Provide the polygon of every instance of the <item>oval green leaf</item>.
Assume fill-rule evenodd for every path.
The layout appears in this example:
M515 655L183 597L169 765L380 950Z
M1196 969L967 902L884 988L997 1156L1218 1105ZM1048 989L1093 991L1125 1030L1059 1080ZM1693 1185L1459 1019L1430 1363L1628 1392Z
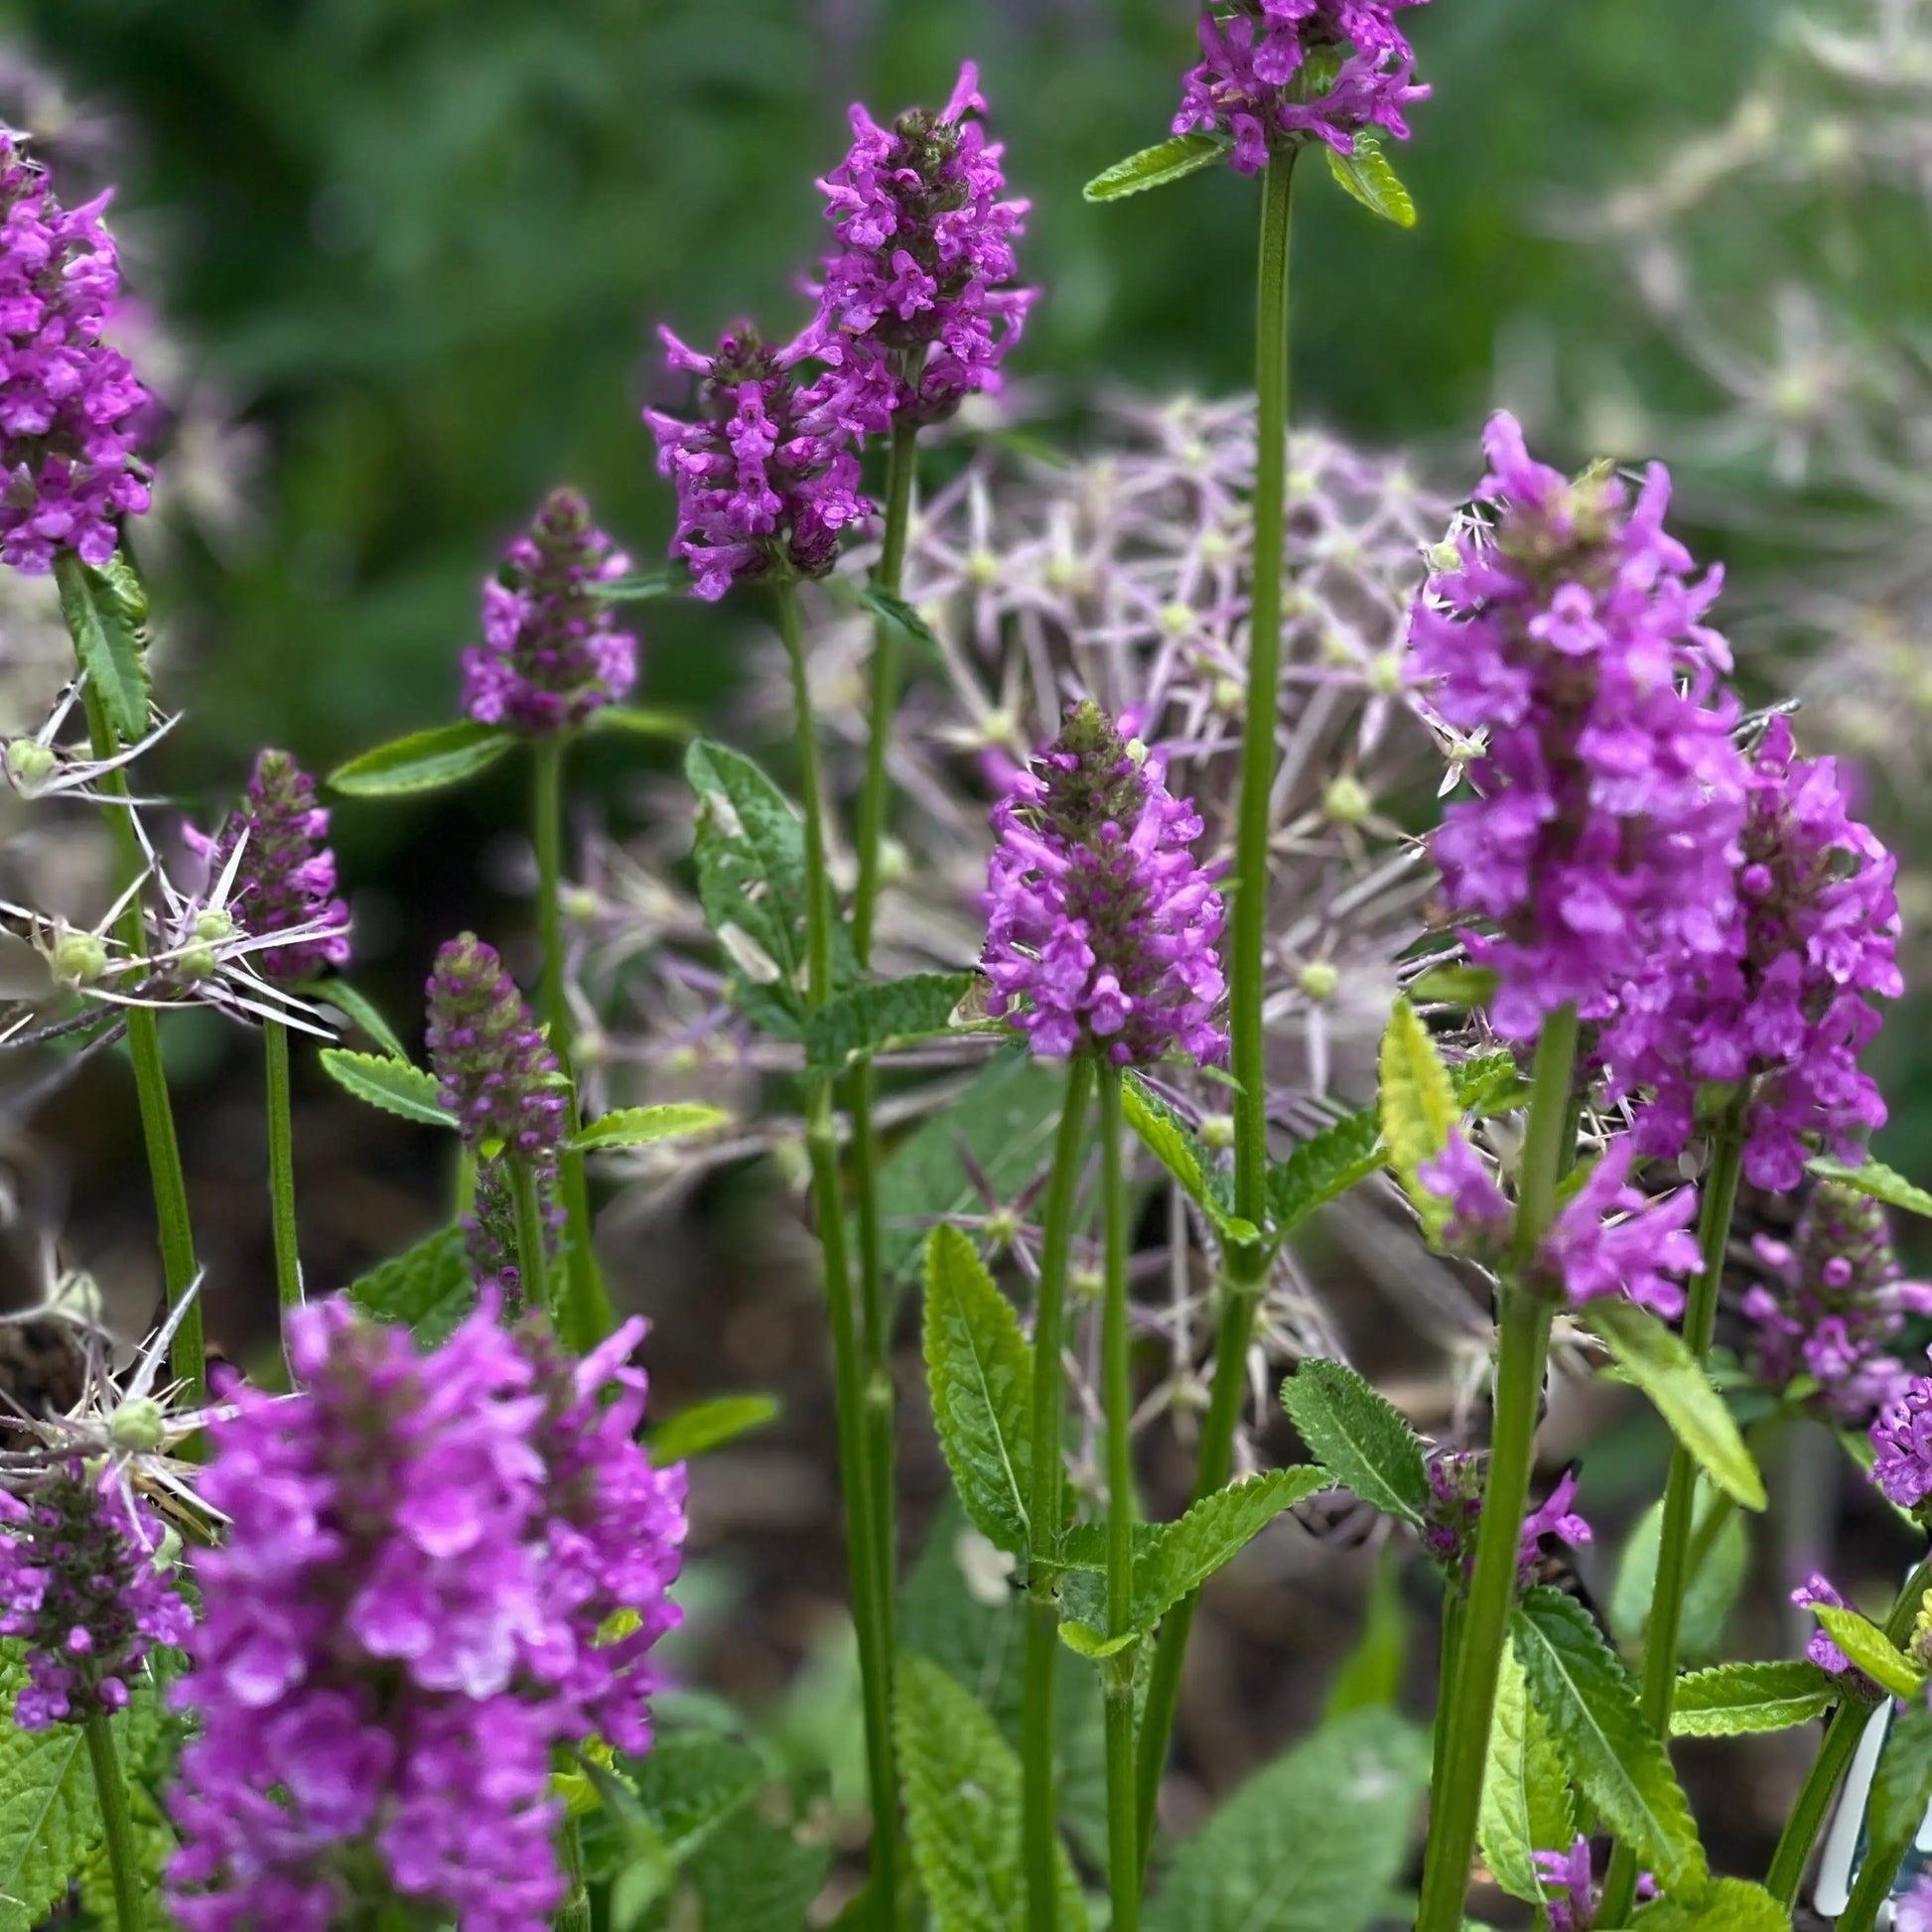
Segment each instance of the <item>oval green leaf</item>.
M458 1124L453 1114L440 1105L438 1083L430 1073L393 1058L360 1053L341 1048L324 1048L319 1056L328 1073L350 1094L382 1110L417 1123L454 1130Z
M672 1103L618 1110L586 1125L569 1143L573 1151L590 1153L649 1145L662 1141L711 1131L727 1123L730 1116L718 1108L696 1103Z
M1120 160L1087 183L1082 194L1089 203L1106 203L1130 197L1186 177L1220 160L1232 144L1215 136L1196 132L1175 136Z
M513 734L497 726L467 720L405 736L352 759L331 773L327 783L336 791L352 796L388 796L431 791L459 782L487 768L508 752L515 740Z

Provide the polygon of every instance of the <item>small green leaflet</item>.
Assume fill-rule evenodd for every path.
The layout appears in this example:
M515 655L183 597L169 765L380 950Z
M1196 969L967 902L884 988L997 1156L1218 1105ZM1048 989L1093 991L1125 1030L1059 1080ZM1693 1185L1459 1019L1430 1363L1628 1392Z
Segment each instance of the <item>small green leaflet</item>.
M1422 1184L1419 1170L1444 1152L1461 1113L1449 1072L1429 1030L1406 1000L1398 998L1381 1045L1379 1112L1389 1160L1432 1239L1448 1221L1449 1204Z
M689 1407L649 1432L647 1441L651 1461L659 1467L713 1450L774 1421L781 1409L775 1398L761 1393L718 1398Z
M330 1047L321 1050L320 1061L332 1077L350 1094L379 1109L421 1124L453 1129L458 1125L453 1114L440 1105L440 1087L432 1075L402 1060Z
M1312 1455L1339 1485L1386 1513L1420 1528L1431 1496L1423 1444L1398 1411L1353 1370L1340 1363L1314 1359L1304 1361L1283 1385L1283 1404Z
M54 567L62 613L88 681L100 698L114 732L127 745L147 737L150 726L150 683L142 625L148 608L138 580L117 551L106 567L95 568L82 563L77 554L64 548L57 553Z
M1545 1900L1533 1860L1535 1852L1568 1850L1576 1834L1576 1816L1566 1768L1541 1712L1529 1699L1523 1670L1512 1649L1502 1656L1478 1820L1478 1841L1484 1862L1496 1883L1512 1896L1539 1907Z
M584 1126L568 1143L572 1150L589 1153L644 1146L712 1131L728 1123L730 1116L715 1107L694 1103L669 1103L618 1110Z
M305 996L333 1007L368 1036L388 1057L406 1063L410 1060L408 1051L376 1007L346 981L333 978L308 982L300 989Z
M1762 1479L1732 1416L1708 1375L1680 1337L1649 1311L1621 1298L1608 1297L1587 1304L1581 1317L1605 1342L1622 1371L1646 1393L1677 1439L1721 1488L1742 1507L1761 1511L1767 1502Z
M1727 1664L1680 1677L1674 1693L1672 1734L1707 1736L1745 1734L1783 1729L1819 1718L1839 1700L1840 1688L1833 1678L1807 1659Z
M611 603L625 603L659 601L688 594L692 585L688 567L680 563L650 573L636 573L585 586L588 595Z
M589 732L602 735L617 734L681 743L693 738L694 728L690 720L679 713L664 710L613 705L600 708L586 720L585 729Z
M1750 1549L1743 1522L1727 1499L1720 1497L1704 1476L1698 1477L1696 1521L1700 1528L1709 1524L1711 1511L1722 1511L1725 1519L1707 1540L1693 1531L1693 1543L1707 1542L1706 1554L1689 1580L1683 1601L1679 1638L1679 1657L1702 1660L1717 1655L1745 1579ZM1640 1657L1654 1589L1664 1510L1662 1497L1645 1509L1629 1533L1620 1555L1606 1614L1611 1629L1627 1656Z
M930 1907L932 1932L1025 1932L1028 1920L1028 1890L1022 1855L1022 1772L1018 1756L971 1695L935 1662L916 1654L901 1655L897 1674L896 1722L912 1854ZM1068 1932L1085 1932L1087 1919L1082 1895L1062 1847L1056 1841L1054 1870L1058 1923Z
M1813 1174L1851 1187L1884 1203L1918 1215L1932 1217L1932 1194L1918 1187L1890 1168L1869 1159L1856 1168L1825 1157L1816 1157L1806 1165Z
M1375 136L1359 131L1353 137L1354 153L1345 156L1324 145L1323 151L1334 179L1351 197L1373 212L1403 228L1414 227L1418 215L1410 194L1391 168Z
M698 1902L697 1924L740 1932L802 1932L811 1904L823 1888L832 1852L820 1834L807 1836L786 1825L771 1824L753 1807L741 1807L700 1845L684 1870Z
M1183 1190L1205 1214L1223 1240L1254 1241L1258 1231L1231 1213L1226 1184L1195 1132L1138 1076L1130 1074L1122 1082L1123 1114L1138 1137Z
M1926 1670L1898 1649L1883 1630L1855 1611L1824 1604L1812 1604L1813 1613L1844 1655L1872 1681L1899 1698L1922 1696L1926 1680Z
M465 1231L458 1225L441 1229L353 1282L346 1293L355 1306L380 1320L408 1325L421 1347L434 1347L447 1337L475 1306L476 1288Z
M953 1017L975 982L973 973L915 974L888 982L862 984L830 1000L806 1022L805 1040L808 1068L839 1073L857 1058L915 1041L983 1028L955 1028Z
M1505 1050L1473 1056L1449 1068L1457 1108L1466 1114L1484 1115L1512 1110L1527 1101L1528 1086L1521 1076L1513 1054Z
M1124 199L1178 180L1209 166L1224 157L1232 143L1216 136L1196 132L1175 136L1120 160L1087 183L1082 193L1089 203L1105 203Z
M1792 1922L1788 1911L1760 1885L1733 1878L1720 1878L1693 1895L1660 1898L1639 1909L1629 1921L1633 1932L1788 1932Z
M930 625L911 605L899 597L869 583L858 588L858 602L876 617L900 629L926 649L936 660L942 656L941 646Z
M1247 1781L1174 1856L1168 1876L1143 1917L1145 1932L1362 1932L1378 1918L1380 1905L1408 1858L1428 1768L1427 1743L1419 1729L1390 1711L1369 1709L1330 1723Z
M466 720L405 736L352 759L331 773L327 784L345 795L375 797L432 791L458 783L487 768L508 753L516 738L499 726Z
M1691 1813L1662 1743L1653 1735L1640 1711L1635 1682L1606 1644L1586 1610L1567 1595L1546 1586L1531 1589L1512 1621L1513 1644L1531 1696L1583 1791L1611 1833L1628 1841L1667 1890L1697 1889L1707 1883L1708 1869Z
M987 1273L969 1239L957 1229L942 1225L932 1231L927 1247L924 1350L935 1426L955 1486L975 1525L997 1547L1019 1556L1028 1552L1031 1487L1032 1353L1011 1307Z
M1268 1200L1272 1235L1285 1240L1317 1211L1381 1169L1386 1159L1377 1109L1369 1108L1342 1118L1294 1149L1286 1160L1271 1166L1268 1175Z
M1500 985L1500 976L1495 970L1459 963L1431 969L1409 985L1408 992L1413 1001L1429 1004L1440 1003L1463 1008L1489 1005Z

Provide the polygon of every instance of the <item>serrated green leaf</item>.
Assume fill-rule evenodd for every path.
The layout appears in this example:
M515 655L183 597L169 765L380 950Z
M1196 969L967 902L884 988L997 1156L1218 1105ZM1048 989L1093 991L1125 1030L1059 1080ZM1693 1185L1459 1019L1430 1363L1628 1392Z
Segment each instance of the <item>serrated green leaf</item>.
M754 1799L767 1778L763 1761L757 1749L738 1740L703 1731L673 1732L660 1736L644 1758L621 1758L621 1766L639 1813L648 1821L673 1863L687 1859L728 1817Z
M455 1130L457 1123L454 1115L439 1104L439 1085L431 1074L404 1061L333 1047L321 1049L320 1060L332 1077L350 1094L375 1107L413 1122Z
M1344 1488L1386 1513L1420 1527L1431 1498L1425 1450L1418 1437L1398 1411L1354 1371L1339 1363L1315 1359L1304 1361L1282 1387L1283 1403L1311 1454Z
M1527 1101L1529 1089L1518 1068L1514 1055L1505 1050L1473 1056L1450 1067L1449 1076L1457 1107L1461 1113L1481 1115L1513 1110Z
M1532 1700L1540 1711L1581 1789L1612 1833L1629 1843L1667 1890L1695 1890L1707 1881L1708 1869L1690 1810L1665 1750L1642 1717L1635 1683L1582 1606L1558 1590L1543 1586L1531 1590L1514 1616L1511 1636Z
M584 586L587 594L608 603L623 603L659 601L688 594L691 588L689 567L678 562L653 572L635 573Z
M151 690L142 625L146 611L145 596L117 551L108 568L95 568L82 563L77 555L63 548L56 556L55 571L62 614L88 681L99 696L113 728L124 744L145 739L149 730Z
M914 607L901 598L869 582L858 587L857 601L875 616L897 626L918 643L936 659L943 658L942 647L931 627Z
M710 1132L728 1123L730 1116L716 1107L695 1103L671 1103L617 1110L585 1125L568 1143L573 1150L590 1153L652 1145L667 1140Z
M101 1826L83 1732L78 1725L60 1725L36 1733L22 1730L11 1722L12 1700L26 1676L19 1642L9 1639L0 1649L0 1700L9 1715L0 1725L0 1932L31 1932L62 1898L100 1836ZM124 1726L118 1717L113 1723L118 1736Z
M791 1828L773 1824L749 1807L738 1809L709 1835L688 1863L687 1873L699 1907L699 1923L705 1928L729 1928L729 1932L805 1932L810 1908L826 1881L832 1851L820 1836L806 1842Z
M927 1249L924 1352L936 1432L956 1488L977 1528L998 1547L1019 1556L1028 1550L1032 1455L1032 1354L1012 1308L983 1267L971 1242L957 1229L943 1225L932 1232Z
M972 973L940 974L934 973L858 986L828 1001L806 1024L805 1040L808 1067L829 1072L841 1072L856 1058L909 1042L961 1031L953 1026L953 1015L974 984Z
M1842 1183L1884 1203L1921 1216L1932 1217L1932 1194L1914 1184L1885 1165L1868 1159L1857 1168L1826 1157L1817 1157L1807 1163L1808 1170L1816 1176Z
M778 1401L769 1395L752 1394L718 1398L691 1406L649 1431L647 1441L652 1462L659 1467L714 1450L775 1420L781 1411Z
M1131 1074L1122 1081L1123 1115L1142 1143L1188 1196L1206 1213L1214 1228L1225 1239L1253 1240L1257 1230L1232 1214L1228 1186L1192 1128L1137 1076Z
M408 1050L390 1028L378 1009L345 980L332 979L307 982L301 989L305 996L333 1007L373 1040L387 1057L406 1063L411 1059Z
M1790 1932L1791 1914L1764 1887L1734 1878L1719 1878L1693 1897L1662 1897L1639 1909L1630 1920L1632 1932Z
M1028 1899L1022 1853L1022 1776L1019 1758L988 1716L961 1685L929 1658L902 1653L897 1674L896 1721L911 1848L930 1909L933 1932L1025 1932ZM1059 1923L1070 1932L1083 1932L1087 1923L1083 1898L1063 1850L1056 1845L1055 1877Z
M1444 1152L1461 1113L1448 1069L1430 1032L1406 999L1397 1000L1380 1048L1379 1117L1389 1160L1432 1239L1448 1221L1449 1204L1422 1184L1419 1170Z
M1807 1659L1725 1664L1678 1678L1670 1723L1673 1735L1722 1736L1780 1730L1818 1719L1840 1699L1840 1688L1832 1677Z
M1409 1854L1416 1813L1427 1776L1427 1747L1421 1732L1390 1711L1361 1711L1330 1724L1248 1780L1176 1854L1163 1887L1144 1913L1145 1932L1365 1932Z
M1360 130L1353 137L1353 154L1343 155L1324 145L1323 151L1334 179L1352 198L1378 215L1405 229L1415 226L1417 216L1413 199L1388 162L1375 137Z
M1648 1396L1674 1435L1718 1486L1743 1507L1761 1511L1767 1503L1762 1478L1727 1406L1682 1338L1646 1309L1614 1296L1587 1304L1581 1318L1604 1340L1620 1369Z
M1687 1583L1678 1634L1680 1659L1702 1660L1716 1656L1722 1648L1725 1629L1743 1587L1749 1563L1749 1543L1744 1526L1727 1501L1719 1498L1706 1477L1698 1477L1696 1519L1701 1525L1710 1509L1725 1509L1727 1518L1708 1541L1702 1561ZM1630 1658L1640 1658L1655 1583L1664 1505L1661 1498L1646 1509L1631 1530L1620 1555L1606 1617L1619 1645ZM1694 1529L1693 1544L1701 1540Z
M486 769L507 754L516 741L513 734L498 726L468 720L407 735L352 759L331 773L327 782L332 789L349 796L376 797L426 792L458 783Z
M1902 1652L1880 1628L1854 1610L1820 1603L1811 1605L1814 1614L1848 1660L1882 1688L1903 1699L1921 1696L1926 1686L1926 1669Z
M602 735L618 734L682 743L693 737L695 728L687 717L674 711L618 705L601 707L588 718L585 730Z
M1370 1108L1346 1116L1296 1147L1285 1161L1270 1166L1267 1185L1272 1234L1286 1239L1317 1211L1381 1169L1387 1159L1377 1110Z
M1215 163L1227 154L1230 143L1214 135L1195 132L1175 136L1126 157L1106 169L1087 183L1082 194L1089 203L1105 203L1120 200L1177 181Z
M1522 1667L1511 1648L1505 1650L1501 1662L1479 1811L1478 1842L1485 1866L1499 1887L1520 1900L1540 1906L1545 1898L1532 1856L1539 1851L1568 1851L1576 1835L1576 1820L1568 1773L1545 1719L1529 1697Z
M1410 1618L1402 1595L1400 1563L1393 1539L1383 1547L1370 1589L1361 1634L1336 1671L1324 1707L1324 1720L1332 1721L1354 1711L1397 1706L1400 1699L1407 1656Z
M475 1307L476 1287L465 1230L453 1225L433 1233L402 1254L383 1263L351 1284L347 1291L350 1301L376 1319L408 1325L421 1347L432 1347L444 1340Z

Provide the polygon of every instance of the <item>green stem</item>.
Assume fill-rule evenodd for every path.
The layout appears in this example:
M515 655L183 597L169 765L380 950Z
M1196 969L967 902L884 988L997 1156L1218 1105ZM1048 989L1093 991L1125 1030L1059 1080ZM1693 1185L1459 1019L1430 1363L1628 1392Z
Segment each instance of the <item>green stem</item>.
M1454 1707L1454 1674L1462 1636L1464 1597L1460 1585L1452 1584L1446 1588L1440 1638L1437 1706L1433 1726L1433 1752L1431 1791L1443 1789L1450 1714Z
M535 1311L550 1312L545 1224L537 1170L528 1161L512 1156L507 1158L514 1205L521 1296L525 1306Z
M1655 1735L1667 1740L1676 1683L1684 1599L1695 1571L1692 1549L1696 1521L1699 1462L1681 1443L1674 1445L1668 1473L1650 1612L1646 1622L1641 1702L1645 1719ZM1732 1109L1716 1132L1711 1169L1704 1183L1700 1227L1702 1267L1689 1296L1682 1327L1686 1345L1700 1363L1709 1352L1741 1172L1745 1135L1741 1109ZM1602 1918L1606 1925L1621 1925L1633 1905L1638 1872L1636 1852L1625 1843L1616 1845L1605 1879Z
M86 1720L83 1725L108 1857L120 1932L141 1932L145 1919L144 1901L125 1781L108 1717L97 1713Z
M139 1006L126 1009L128 1042L156 1209L167 1297L171 1311L193 1287L198 1274L184 1172L161 1045L157 1013ZM183 1385L187 1407L202 1407L207 1395L206 1354L202 1309L198 1300L177 1327L170 1355L170 1375ZM115 845L119 883L124 890L140 877L146 865L128 810L112 809L106 815ZM124 748L90 680L82 686L93 757L112 758ZM148 942L138 894L120 917L118 936L130 957L146 958ZM127 798L125 771L117 770L100 777L97 788L111 798ZM69 565L65 552L57 562L57 575Z
M1071 1060L1053 1161L1042 1210L1042 1238L1035 1322L1029 1509L1028 1616L1023 1671L1023 1838L1028 1886L1028 1932L1054 1932L1057 1917L1056 1803L1054 1779L1055 1680L1058 1649L1058 1564L1065 1500L1063 1332L1067 1267L1093 1077L1092 1061L1083 1056Z
M1517 1286L1553 1216L1557 1183L1567 1160L1564 1145L1578 1037L1576 1010L1567 1007L1548 1019L1536 1051L1529 1118L1520 1170L1510 1282L1499 1290L1499 1339L1491 1443L1474 1564L1462 1614L1461 1640L1453 1671L1439 1785L1434 1791L1417 1932L1459 1932L1462 1922L1502 1651L1516 1599L1521 1528L1527 1503L1553 1310L1547 1298L1526 1294Z
M1817 1755L1785 1825L1765 1880L1766 1889L1786 1908L1792 1907L1834 1793L1848 1770L1873 1707L1849 1697L1835 1710ZM1910 1635L1926 1590L1932 1587L1932 1555L1920 1563L1893 1605L1885 1627L1888 1638L1901 1645Z
M288 1028L283 1023L270 1020L263 1023L266 1069L268 1147L272 1225L277 1285L285 1342L290 1316L303 1300L296 1213Z
M897 1893L897 1781L893 1727L894 1579L890 1566L881 1565L882 1542L872 1491L865 1383L858 1314L845 1241L845 1213L830 1082L816 1078L807 1085L806 1138L833 1341L841 1486L847 1522L849 1572L861 1670L873 1826L871 1892L880 1928L894 1926ZM777 593L779 628L791 663L805 827L808 1009L816 1010L830 994L835 910L826 859L817 738L806 668L802 624L794 588L784 584Z
M1135 1504L1131 1431L1133 1403L1127 1273L1129 1230L1123 1147L1124 1125L1120 1068L1103 1062L1099 1074L1105 1251L1101 1353L1108 1505L1106 1590L1109 1635L1118 1637L1132 1630ZM1110 1884L1113 1932L1137 1932L1143 1877L1139 1842L1135 1747L1134 1643L1102 1662Z
M553 1922L555 1932L591 1932L593 1916L587 1885L580 1823L574 1818L566 1820L560 1838L562 1861L568 1888L564 1902L558 1909Z

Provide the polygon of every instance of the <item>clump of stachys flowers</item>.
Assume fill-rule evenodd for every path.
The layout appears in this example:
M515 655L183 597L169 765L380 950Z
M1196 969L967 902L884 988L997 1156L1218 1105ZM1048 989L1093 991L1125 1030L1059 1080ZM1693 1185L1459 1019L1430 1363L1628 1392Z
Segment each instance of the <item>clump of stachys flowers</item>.
M1593 1932L1601 1899L1593 1878L1591 1845L1587 1837L1579 1835L1567 1851L1536 1851L1531 1859L1543 1890L1550 1932ZM1649 1874L1640 1874L1637 1883L1637 1898L1648 1899L1656 1895L1656 1883Z
M1891 1501L1903 1509L1918 1509L1932 1494L1932 1378L1913 1376L1880 1413L1869 1432L1874 1455L1872 1478Z
M18 1492L0 1489L0 1632L25 1644L28 1679L13 1704L13 1720L22 1729L41 1730L58 1722L78 1723L125 1708L133 1681L153 1643L182 1644L194 1620L167 1568L161 1520L111 1472L91 1470L77 1458L56 1464Z
M566 1110L557 1061L494 948L465 933L441 947L429 985L428 1051L443 1105L454 1117L468 1144L490 1158L502 1153L544 1170L555 1163Z
M1231 163L1244 174L1260 171L1274 148L1317 138L1344 155L1353 153L1358 135L1373 128L1406 140L1405 108L1431 91L1413 81L1414 54L1395 18L1398 10L1423 0L1217 0L1202 8L1198 31L1203 60L1186 75L1182 103L1173 120L1173 132L1216 131L1231 140Z
M1570 1004L1587 1020L1607 1017L1619 986L1643 978L1660 952L1682 960L1686 971L1727 952L1736 907L1733 861L1745 814L1745 770L1730 736L1738 704L1717 681L1730 661L1721 638L1701 621L1721 587L1719 571L1690 584L1690 554L1662 528L1671 486L1662 466L1652 466L1634 504L1618 477L1598 469L1574 482L1530 459L1515 419L1498 414L1484 437L1490 468L1475 493L1494 512L1493 528L1474 523L1455 540L1455 563L1433 578L1413 617L1414 667L1433 710L1459 732L1487 731L1487 746L1466 767L1477 797L1449 805L1432 844L1454 914L1487 922L1462 934L1471 958L1500 975L1490 1017L1506 1038L1532 1038L1547 1016Z
M596 710L623 698L636 678L636 637L619 627L612 605L595 590L625 574L629 560L594 525L587 501L574 489L558 488L545 498L529 530L517 536L507 549L501 569L484 582L483 608L483 644L465 651L463 708L470 718L541 736L583 724Z
M63 208L45 172L28 159L20 136L0 129L0 460L7 485L0 492L0 559L21 571L46 572L63 549L98 566L116 549L116 517L144 512L151 503L146 471L134 454L138 421L150 398L124 355L101 341L103 325L119 294L118 251L99 218L109 198L104 194L76 209Z
M1473 1569L1475 1541L1482 1506L1485 1457L1472 1451L1438 1450L1428 1458L1429 1496L1421 1537L1423 1546L1459 1587ZM1567 1469L1547 1499L1528 1513L1523 1523L1518 1562L1518 1587L1526 1591L1536 1580L1546 1538L1573 1549L1592 1542L1592 1528L1574 1508L1578 1485L1575 1472Z
M561 1356L540 1326L504 1331L487 1302L434 1355L419 1355L409 1337L333 1301L301 1311L290 1327L298 1395L280 1400L242 1391L233 1416L216 1424L203 1494L231 1520L223 1545L197 1563L206 1608L177 1697L202 1727L185 1751L173 1808L183 1843L171 1869L170 1909L195 1932L271 1922L322 1930L376 1877L396 1894L485 1932L525 1932L542 1924L565 1894L552 1840L561 1809L550 1793L553 1750L595 1735L633 1753L649 1748L650 1645L678 1619L664 1593L678 1572L684 1530L682 1465L655 1470L632 1440L645 1400L642 1374L621 1365L643 1329L635 1320L578 1363Z
M1769 1278L1746 1292L1742 1311L1753 1322L1752 1369L1763 1387L1783 1391L1803 1377L1814 1385L1808 1399L1837 1422L1863 1427L1902 1393L1912 1374L1892 1352L1908 1314L1932 1315L1932 1285L1905 1279L1893 1251L1884 1209L1877 1201L1844 1182L1824 1178L1815 1182L1789 1243L1761 1235L1752 1242L1754 1256Z
M925 424L950 416L968 394L998 387L1000 363L1016 343L1037 290L1011 287L1017 268L1012 240L1022 232L1028 203L1002 200L1001 145L988 143L974 113L986 109L970 63L943 110L909 109L883 129L860 103L850 110L856 143L840 167L819 183L843 249L825 262L820 299L841 352L846 412L854 425L877 435L898 423Z
M1060 736L1014 783L993 814L998 845L990 863L985 903L989 923L983 964L993 983L989 1011L1010 1017L1039 1054L1056 1057L1092 1050L1121 1065L1142 1065L1174 1050L1200 1063L1217 1060L1227 1044L1213 1018L1225 988L1217 949L1224 917L1221 898L1190 849L1202 826L1189 801L1175 799L1165 787L1165 760L1125 742L1114 724L1091 700L1069 711Z

